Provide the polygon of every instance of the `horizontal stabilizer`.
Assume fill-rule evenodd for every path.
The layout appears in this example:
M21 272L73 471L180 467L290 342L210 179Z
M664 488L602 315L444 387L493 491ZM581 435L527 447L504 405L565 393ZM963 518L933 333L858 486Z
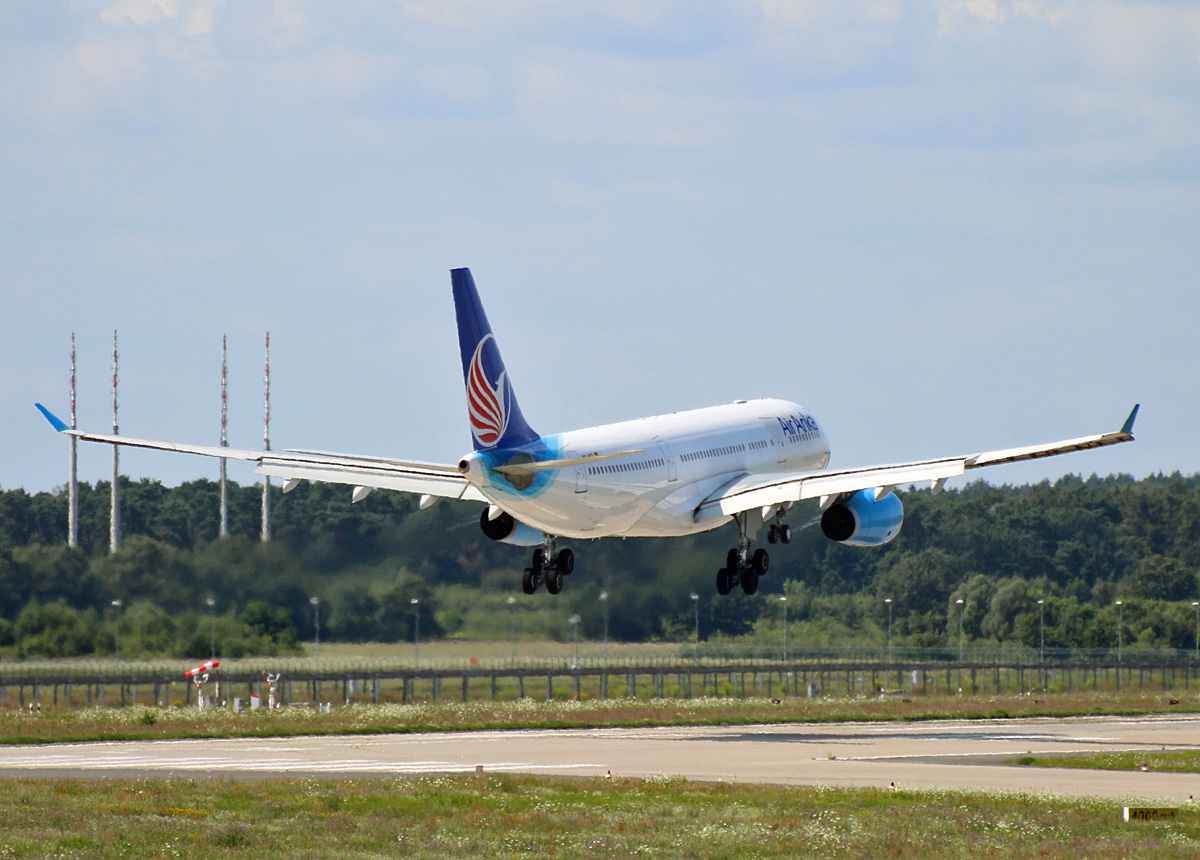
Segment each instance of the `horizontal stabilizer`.
M517 464L510 464L494 467L494 470L509 477L527 475L574 466L593 463L635 455L643 453L643 449L639 449L606 454L596 454L578 457Z

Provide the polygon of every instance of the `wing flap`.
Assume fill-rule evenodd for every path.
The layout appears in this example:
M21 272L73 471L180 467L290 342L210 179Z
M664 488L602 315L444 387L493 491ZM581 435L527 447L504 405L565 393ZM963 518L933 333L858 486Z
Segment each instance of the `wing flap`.
M456 465L397 460L320 452L285 451L273 452L135 438L122 435L91 433L70 428L40 403L36 406L59 433L92 442L220 458L257 462L256 473L272 477L303 479L425 494L448 498L487 501L460 473Z
M418 470L384 469L367 465L349 465L344 462L323 462L315 458L304 461L289 459L264 458L255 470L257 474L284 479L307 480L393 490L456 499L487 502L477 488L460 475L443 472L423 472Z
M937 486L949 478L963 475L966 470L1037 459L1133 441L1132 429L1140 407L1136 404L1119 431L1044 444L983 452L969 456L944 458L831 472L747 476L724 486L697 507L693 520L698 523L760 507L822 497L845 495L866 489L892 487L928 481Z

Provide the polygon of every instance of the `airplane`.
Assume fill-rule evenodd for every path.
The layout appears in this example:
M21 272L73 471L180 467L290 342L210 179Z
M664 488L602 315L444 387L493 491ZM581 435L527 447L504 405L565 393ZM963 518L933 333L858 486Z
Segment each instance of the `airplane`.
M776 399L748 400L542 436L525 420L469 268L456 268L451 276L473 449L453 465L302 450L259 451L141 439L73 430L38 402L37 407L57 431L87 441L257 462L255 474L282 479L285 494L305 480L353 485L352 503L378 488L418 494L420 510L443 498L485 503L479 525L488 539L535 549L522 577L523 592L532 595L540 586L557 595L574 568L573 550L557 547L560 539L685 536L711 530L733 521L738 536L716 576L716 591L727 596L736 586L753 595L770 566L767 549L750 547L765 524L767 543L789 543L793 532L784 518L799 501L817 499L822 533L831 540L855 547L881 546L897 538L905 515L896 487L928 482L935 493L969 470L1129 442L1140 405L1135 405L1120 430L1053 443L863 468L828 470L831 444L812 412L793 402Z

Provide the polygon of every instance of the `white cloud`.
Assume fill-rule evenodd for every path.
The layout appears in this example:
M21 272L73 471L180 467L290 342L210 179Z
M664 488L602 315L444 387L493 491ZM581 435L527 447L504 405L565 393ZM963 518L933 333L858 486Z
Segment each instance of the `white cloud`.
M374 56L364 52L345 50L339 50L282 59L271 63L264 70L266 78L294 94L307 94L328 97L358 97L378 84L395 69L397 62L391 58Z
M105 23L121 25L127 22L142 27L179 15L179 0L118 0L101 14L101 18Z
M673 148L698 146L726 136L731 118L724 101L705 94L703 87L683 86L683 80L708 77L710 73L700 64L615 59L594 53L573 52L568 55L527 64L524 69L523 86L516 99L522 120L540 135L552 141L583 143L611 142Z
M271 0L271 10L269 18L268 32L264 34L271 44L277 48L296 48L309 42L311 38L311 23L302 0Z
M397 0L397 5L406 17L423 24L452 29L488 29L499 21L510 20L538 10L563 8L562 0L489 0L467 3L456 0Z
M1055 26L1060 24L1068 17L1068 12L1064 7L1030 0L951 0L943 3L938 18L940 34L946 35L952 32L955 27L973 19L994 24L1020 19L1042 22Z

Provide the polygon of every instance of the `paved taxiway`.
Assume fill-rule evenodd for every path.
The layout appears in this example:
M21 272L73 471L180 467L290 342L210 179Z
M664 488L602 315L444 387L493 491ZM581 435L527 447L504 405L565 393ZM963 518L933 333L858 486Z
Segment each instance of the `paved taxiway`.
M941 787L1122 797L1142 797L1185 802L1192 794L1200 798L1200 775L1147 772L1115 772L1038 768L1003 763L1024 755L1131 750L1200 749L1200 716L1137 718L1086 718L1059 720L944 721L913 724L883 723L474 732L470 733L264 739L222 739L11 746L0 748L0 776L118 777L157 774L267 778L282 776L405 775L476 771L591 776L651 777L662 773L695 779L804 785L897 787L915 789Z

